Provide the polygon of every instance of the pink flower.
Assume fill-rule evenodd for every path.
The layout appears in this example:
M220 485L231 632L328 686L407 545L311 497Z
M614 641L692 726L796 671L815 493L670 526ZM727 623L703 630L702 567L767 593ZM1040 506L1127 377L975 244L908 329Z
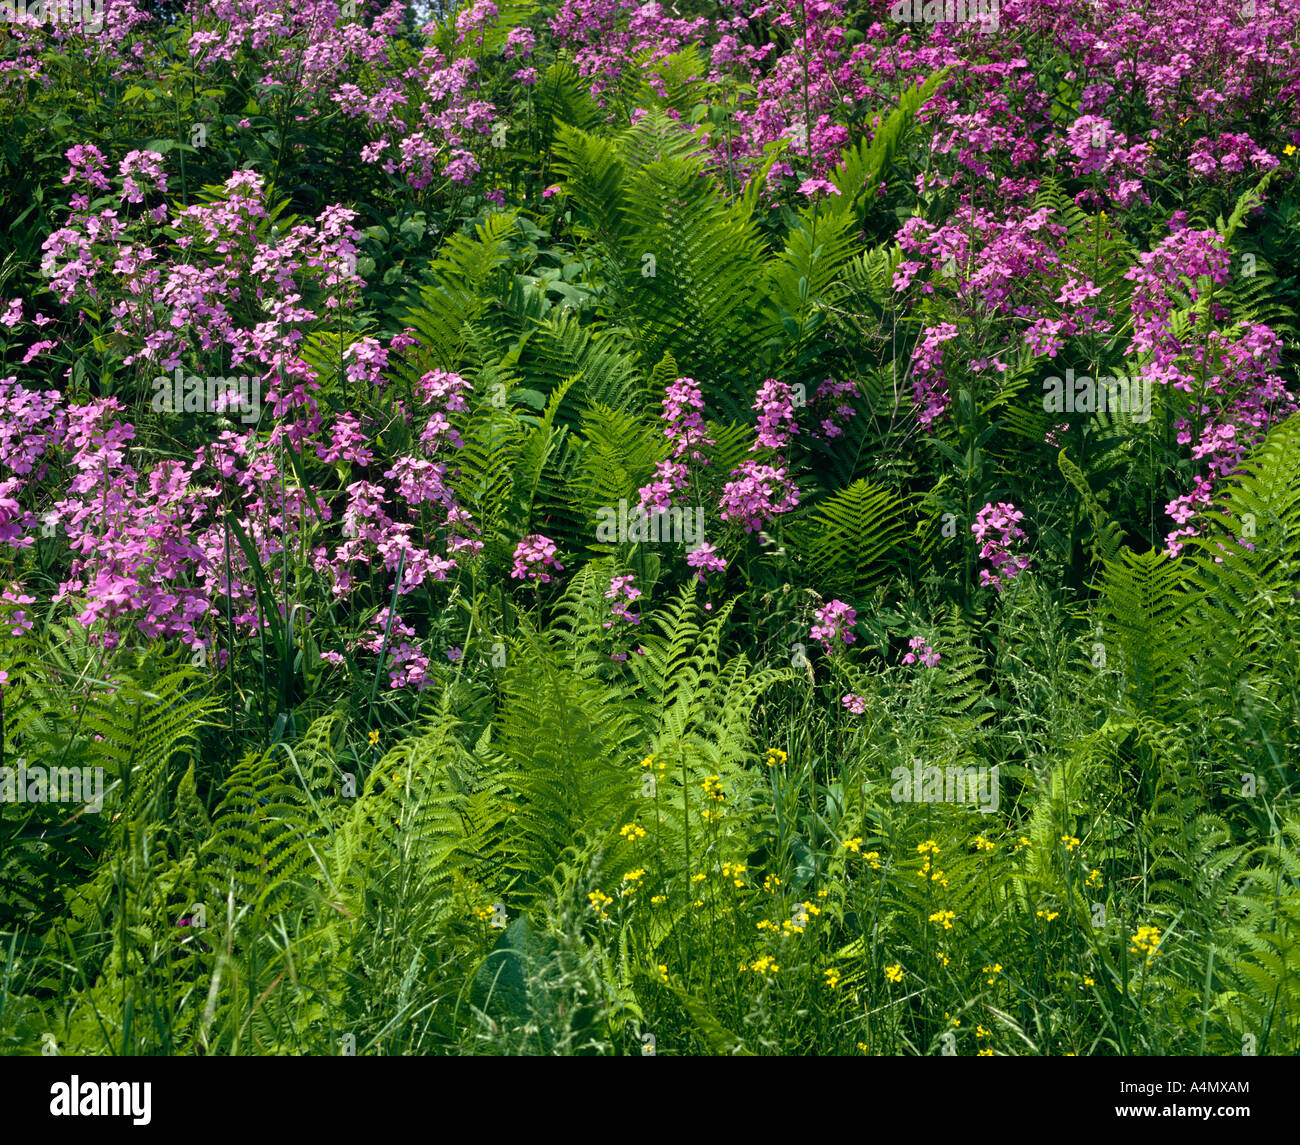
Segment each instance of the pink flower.
M727 567L724 559L717 555L715 547L707 542L700 542L694 549L687 554L686 561L687 565L696 569L696 579L700 582L704 582L708 573L724 571Z
M552 578L545 570L552 567L557 571L563 571L564 566L553 559L557 549L555 543L542 535L532 534L524 538L516 547L514 554L514 565L510 574L513 579L532 578L537 585L549 583Z
M847 644L855 642L856 638L851 630L856 622L856 610L838 599L834 599L815 612L817 622L810 630L810 638L821 641L824 651L829 652L837 637Z

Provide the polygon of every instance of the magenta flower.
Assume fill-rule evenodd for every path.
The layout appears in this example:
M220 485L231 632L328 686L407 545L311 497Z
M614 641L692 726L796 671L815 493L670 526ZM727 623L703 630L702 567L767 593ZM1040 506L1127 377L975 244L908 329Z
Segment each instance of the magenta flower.
M696 579L700 582L704 582L708 573L713 572L720 572L726 569L726 561L718 555L714 546L707 542L701 542L686 555L686 562L688 566L696 569Z
M923 637L912 637L909 641L910 651L903 656L902 663L908 665L919 662L928 667L935 667L939 662L942 656L933 650Z
M516 547L514 554L514 565L510 574L513 579L532 578L536 585L549 583L551 578L546 570L551 567L558 572L563 570L564 566L553 559L557 549L555 543L541 535L533 534L524 538Z
M821 641L824 651L829 652L838 636L846 645L855 642L856 638L851 630L856 622L856 610L836 598L818 609L815 614L818 623L814 624L810 631L810 638Z

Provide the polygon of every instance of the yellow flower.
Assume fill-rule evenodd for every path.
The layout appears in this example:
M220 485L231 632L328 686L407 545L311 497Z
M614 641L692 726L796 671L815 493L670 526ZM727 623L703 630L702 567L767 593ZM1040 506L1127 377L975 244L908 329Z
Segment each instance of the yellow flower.
M724 878L731 878L735 887L740 888L744 886L744 882L741 876L748 870L744 864L726 863L722 864L722 874Z
M928 921L933 922L940 922L944 929L953 929L952 920L956 917L955 913L949 910L941 910L930 915Z
M640 881L645 876L646 872L644 868L638 868L624 873L623 877L623 881L634 885Z
M996 963L991 966L985 966L982 968L984 973L992 975L1000 973L1003 969L1000 963ZM989 985L995 984L995 977L990 977L986 980Z
M781 885L781 881L779 877L773 874L768 874L765 879L763 886L764 890L769 893L775 893L776 888Z
M1085 976L1083 980L1083 985L1090 987L1095 986L1095 980L1089 976Z
M668 975L667 966L664 964L658 964L657 969L662 981L666 983L668 980Z
M939 850L937 843L931 839L923 842L916 847L916 852L923 855L927 853L937 854Z
M770 955L764 955L750 964L750 969L756 973L765 974L774 974L779 971L779 967Z
M822 889L817 892L819 898L824 898L828 897L830 892L826 889Z
M654 766L655 758L653 754L651 754L644 758L641 762L640 766L644 768L650 768Z
M977 1056L994 1056L994 1051L990 1048L986 1049L981 1049L977 1052Z
M1036 912L1036 916L1044 919L1049 922L1059 916L1059 912L1041 909Z
M764 919L756 923L756 928L760 930L760 931L769 929L773 930L777 929L776 924L769 920Z
M879 852L871 851L866 853L863 858L870 862L872 868L878 871L881 867Z
M719 803L725 799L725 794L722 789L720 776L714 775L705 779L702 784L706 797Z
M806 912L811 915L818 915L821 913L821 909L813 903L805 901L801 904Z
M991 1036L991 1032L986 1029L981 1025L977 1025L975 1033L977 1038L983 1038Z
M477 920L482 922L486 921L493 916L495 909L491 904L474 910L473 915Z
M693 907L698 908L703 907L704 903L702 899L696 899L692 904Z
M827 986L832 989L837 987L841 979L841 974L836 968L829 968L824 971Z
M957 1027L961 1025L961 1019L952 1019L947 1011L943 1016L950 1021L952 1026Z
M981 852L986 851L992 851L996 849L996 845L981 835L975 838L974 843L976 850Z
M1086 885L1090 887L1095 887L1100 886L1102 882L1100 869L1093 869L1086 878Z
M1296 145L1289 144L1283 149L1284 155L1289 156L1295 153L1296 149Z
M651 897L650 902L654 905L659 905L667 901L667 895L662 894Z
M621 828L619 834L624 838L632 840L646 836L645 829L636 824L628 824Z
M885 968L885 975L888 981L897 983L903 981L903 971L900 963Z
M845 840L843 844L844 848L855 853L859 853L862 841L861 837L856 836Z
M378 744L380 734L378 730L371 730L369 733L369 744L373 746Z
M858 1049L865 1054L869 1052L869 1048L866 1043L858 1042L856 1044Z
M705 880L707 876L703 872L692 875L690 881L693 883L697 883Z
M784 764L787 760L787 755L783 750L772 748L768 748L765 760L766 765L770 767L775 766L779 763Z
M1146 964L1151 965L1154 958L1159 952L1159 947L1161 940L1161 932L1159 928L1154 926L1140 926L1132 938L1133 944L1131 950L1135 953L1145 953L1150 955Z
M592 907L600 912L599 917L603 919L609 917L604 908L614 901L609 897L599 890L588 893L588 898Z
M804 927L797 925L791 920L785 920L782 924L782 929L785 934L804 934Z
M712 823L720 821L723 816L721 812L716 812L710 809L705 809L701 814L701 818L707 823Z
M1071 851L1077 848L1080 844L1080 840L1076 837L1067 834L1061 836L1061 842L1066 845L1067 850Z
M946 954L942 952L937 952L937 959L941 966L945 967L949 965L950 960Z

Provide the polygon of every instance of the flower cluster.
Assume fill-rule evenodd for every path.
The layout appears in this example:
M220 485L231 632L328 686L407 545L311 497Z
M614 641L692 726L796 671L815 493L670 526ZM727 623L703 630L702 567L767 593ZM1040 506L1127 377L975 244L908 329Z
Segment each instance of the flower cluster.
M1029 557L1012 554L1011 547L1016 540L1024 539L1027 534L1017 525L1024 515L1011 504L1003 502L996 504L987 504L981 508L971 529L981 544L980 559L991 563L992 569L980 569L980 583L1001 590L1007 582L1029 567Z

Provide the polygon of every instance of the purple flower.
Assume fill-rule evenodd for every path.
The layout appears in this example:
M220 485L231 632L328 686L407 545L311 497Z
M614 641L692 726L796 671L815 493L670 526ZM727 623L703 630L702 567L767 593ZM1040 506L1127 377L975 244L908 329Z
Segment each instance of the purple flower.
M856 638L852 632L856 619L856 610L840 600L836 599L829 602L816 611L815 615L818 623L814 624L810 631L810 638L821 641L824 651L829 652L837 637L847 644L855 642Z

